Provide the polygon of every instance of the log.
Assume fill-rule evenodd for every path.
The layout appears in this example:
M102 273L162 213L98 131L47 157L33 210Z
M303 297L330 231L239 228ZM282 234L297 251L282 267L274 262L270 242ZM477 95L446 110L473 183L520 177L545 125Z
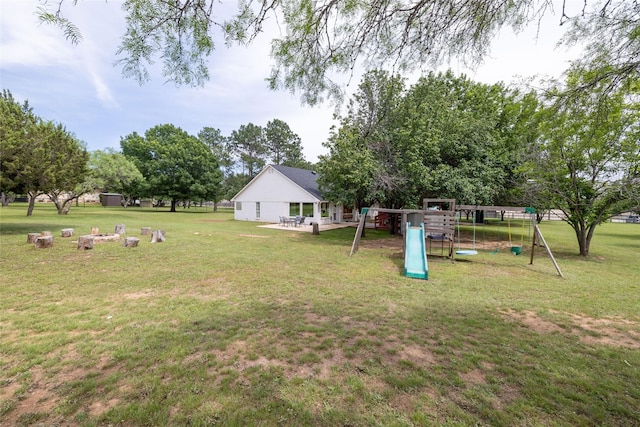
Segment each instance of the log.
M27 243L35 243L38 237L42 236L41 235L40 233L28 233L27 239Z
M141 235L151 235L152 232L151 227L142 227L141 230Z
M126 237L124 243L123 247L137 247L140 239L135 237Z
M66 228L61 230L61 237L72 237L74 234L74 229L72 228Z
M163 242L166 240L165 237L165 231L161 230L155 230L152 232L152 236L151 243L159 242Z
M54 239L53 241L53 236L40 236L36 239L35 243L35 247L38 248L49 248L53 247Z
M114 234L118 234L121 235L126 234L125 231L125 224L117 224L115 227L115 229Z
M93 249L94 240L94 236L92 235L83 235L85 236L80 236L79 235L77 248L86 250L89 249Z

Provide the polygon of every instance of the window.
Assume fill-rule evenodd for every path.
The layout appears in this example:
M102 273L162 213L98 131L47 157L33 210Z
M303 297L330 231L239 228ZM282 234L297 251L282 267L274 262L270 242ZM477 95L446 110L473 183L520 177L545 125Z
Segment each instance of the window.
M299 203L290 203L289 206L289 216L295 216L300 215L300 210Z
M235 205L235 210L239 210L238 211L242 210L242 202L236 202Z
M260 202L256 202L256 218L259 219L260 219Z
M321 205L321 216L322 218L329 217L329 203L325 202L322 202Z
M313 203L303 203L302 210L302 215L306 217L312 217L314 214L314 208Z

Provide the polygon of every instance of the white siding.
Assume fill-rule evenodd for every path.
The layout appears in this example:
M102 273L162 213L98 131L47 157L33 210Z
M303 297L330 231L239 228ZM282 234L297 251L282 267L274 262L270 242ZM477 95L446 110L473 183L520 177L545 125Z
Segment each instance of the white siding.
M272 167L268 167L259 174L238 194L234 197L235 205L234 216L236 220L269 222L279 222L279 216L289 216L289 203L314 203L314 214L320 218L318 199L294 183ZM256 202L260 202L260 219L256 218ZM313 222L314 218L307 218L306 223ZM241 210L237 209L238 203L241 203Z

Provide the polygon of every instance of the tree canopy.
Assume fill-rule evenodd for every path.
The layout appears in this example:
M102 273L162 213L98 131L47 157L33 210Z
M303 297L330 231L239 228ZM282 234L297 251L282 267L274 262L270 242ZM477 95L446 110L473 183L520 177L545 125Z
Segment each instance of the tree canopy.
M569 71L565 84L557 83L554 91L572 94L560 103L552 95L540 111L539 137L529 145L528 161L524 164L527 175L535 184L539 198L549 207L560 210L564 213L564 219L575 231L581 256L588 255L592 236L597 226L614 216L626 211L639 209L640 177L640 88L638 84L622 86L612 93L610 79L601 80L596 84L589 84L590 91L575 91L576 87L583 85L591 78L578 67Z
M175 211L178 202L196 200L215 200L219 197L220 185L222 178L218 162L208 146L197 138L172 125L166 124L156 126L146 131L144 137L134 133L121 138L122 153L135 164L144 177L148 186L147 190L148 196L167 198L171 200L171 211Z
M236 10L213 0L126 0L123 5L126 16L126 27L118 53L124 75L143 82L151 78L146 67L160 57L163 64L163 76L177 84L202 85L209 77L208 58L216 48L215 40L223 40L226 45L251 43L274 20L281 31L271 41L271 54L275 62L269 81L270 86L299 92L303 101L312 105L327 96L341 96L341 87L331 77L337 73L351 75L356 66L372 69L388 67L401 72L441 64L454 56L474 65L483 59L499 30L506 27L519 31L529 25L538 23L545 14L558 13L560 23L569 27L564 43L586 43L587 49L581 63L594 73L589 80L593 83L607 76L617 76L609 81L615 85L640 72L640 6L636 0L584 0L576 3L565 0L498 0L466 1L448 0L400 1L382 0L373 2L285 0L238 2ZM61 0L52 8L43 7L39 11L40 19L61 27L70 41L80 42L82 32L63 15L65 0ZM76 0L66 0L66 4L75 4Z
M464 204L494 204L510 186L515 186L518 142L522 134L513 132L527 121L535 110L520 107L522 95L498 85L485 85L451 73L429 74L407 89L402 78L373 70L365 76L349 105L348 112L326 145L331 153L321 157L318 167L321 187L335 201L352 204L379 202L382 206L392 208L417 208L424 197L438 197L453 198Z
M83 144L78 140L60 124L44 120L34 114L27 101L20 105L8 90L4 90L0 99L0 181L2 192L11 191L30 194L30 202L27 212L28 217L32 214L36 195L48 194L57 207L59 214L67 213L73 198L78 196L77 187L84 180L87 169L88 154ZM59 197L63 194L67 196L64 200Z

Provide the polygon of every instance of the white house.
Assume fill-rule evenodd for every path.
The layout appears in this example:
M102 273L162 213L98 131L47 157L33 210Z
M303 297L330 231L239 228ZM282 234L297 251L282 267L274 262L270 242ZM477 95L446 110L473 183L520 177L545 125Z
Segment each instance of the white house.
M343 221L343 207L337 207L332 203L324 200L318 187L316 172L308 170L277 165L268 165L231 199L234 204L234 217L237 220L269 222L279 222L280 217L287 217L304 216L306 225L315 222L320 224Z

